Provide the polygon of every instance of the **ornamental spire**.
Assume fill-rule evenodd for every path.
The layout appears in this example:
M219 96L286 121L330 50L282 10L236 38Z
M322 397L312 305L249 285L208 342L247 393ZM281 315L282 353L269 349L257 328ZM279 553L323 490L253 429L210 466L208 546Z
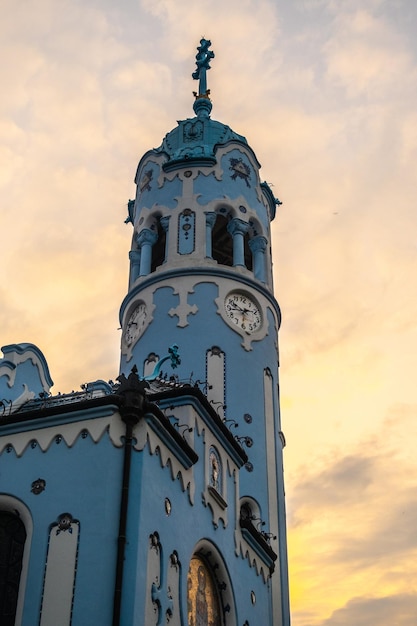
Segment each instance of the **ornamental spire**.
M213 51L209 50L212 42L203 37L200 41L200 44L197 48L196 63L197 67L192 76L194 80L199 80L199 88L198 92L193 92L196 99L193 107L196 114L200 117L208 117L212 107L209 97L210 91L207 87L207 72L210 68L210 60L215 56Z

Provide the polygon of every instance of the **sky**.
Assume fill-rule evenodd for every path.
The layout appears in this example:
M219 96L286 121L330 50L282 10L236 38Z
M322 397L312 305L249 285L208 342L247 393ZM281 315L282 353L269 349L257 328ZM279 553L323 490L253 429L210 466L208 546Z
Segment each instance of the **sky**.
M192 116L196 46L203 35L211 39L215 57L208 78L213 104L212 116L246 136L262 165L261 174L282 202L273 225L274 288L283 313L280 341L282 423L287 443L284 453L292 617L292 626L415 626L417 611L417 389L417 218L416 203L417 111L417 4L412 0L213 0L209 3L168 0L3 0L0 24L0 223L1 243L0 310L1 344L34 342L46 356L54 383L53 392L68 392L95 378L114 379L118 372L120 337L118 310L127 288L131 227L126 225L127 201L135 195L134 176L139 158L177 124L176 120Z

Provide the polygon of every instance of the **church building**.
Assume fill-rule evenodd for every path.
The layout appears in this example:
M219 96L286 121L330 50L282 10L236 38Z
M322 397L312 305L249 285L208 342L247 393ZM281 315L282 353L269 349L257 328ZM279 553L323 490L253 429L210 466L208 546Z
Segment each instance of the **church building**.
M278 335L282 315L273 293L270 226L280 203L259 175L260 164L245 138L212 118L207 76L213 56L210 40L200 40L193 77L198 83L191 117L178 122L157 148L147 151L139 161L135 177L136 197L128 203L128 227L132 229L128 291L120 307L121 345L120 372L108 372L114 381L95 380L68 394L51 394L53 384L45 357L39 348L29 343L6 345L0 363L0 622L2 626L158 626L286 626L290 625L283 467L284 438L280 421Z

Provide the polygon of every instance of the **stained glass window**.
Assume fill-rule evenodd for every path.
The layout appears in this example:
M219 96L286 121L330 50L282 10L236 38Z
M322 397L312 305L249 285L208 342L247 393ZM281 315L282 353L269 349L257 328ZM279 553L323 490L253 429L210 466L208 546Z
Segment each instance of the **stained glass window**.
M191 560L188 575L187 603L188 607L188 622L189 626L222 626L219 600L214 579L210 570L203 559L199 555L195 555Z

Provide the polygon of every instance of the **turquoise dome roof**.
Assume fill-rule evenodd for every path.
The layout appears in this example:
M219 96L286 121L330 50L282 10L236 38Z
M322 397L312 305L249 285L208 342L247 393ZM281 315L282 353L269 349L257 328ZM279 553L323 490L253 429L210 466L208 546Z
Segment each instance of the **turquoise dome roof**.
M160 147L155 151L165 153L168 159L164 165L165 172L188 164L193 165L212 165L216 163L215 153L216 147L220 144L225 144L230 141L238 141L247 145L246 138L236 133L228 126L208 117L212 107L212 103L208 98L199 96L196 100L193 108L196 113L196 117L178 121L178 126L166 135Z

